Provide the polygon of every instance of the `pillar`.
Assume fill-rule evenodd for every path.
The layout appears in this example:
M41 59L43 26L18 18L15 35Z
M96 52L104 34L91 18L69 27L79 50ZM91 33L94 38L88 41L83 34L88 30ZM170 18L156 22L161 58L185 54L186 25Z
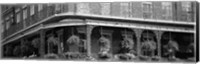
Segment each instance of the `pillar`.
M21 46L20 52L20 56L18 57L23 57L23 54L22 49L23 51L22 46L23 46L25 42L25 38L21 38L20 41L20 48Z
M159 55L157 55L160 60L161 56L161 39L163 32L161 31L154 31L155 35L156 35L157 45L157 54Z
M86 28L86 34L87 36L86 37L87 41L86 39L87 43L87 55L90 56L91 56L91 37L92 31L94 27L95 26L87 25Z
M40 33L40 46L39 51L40 57L43 57L45 54L45 30L41 30L39 31Z
M133 29L136 35L137 43L137 55L138 57L141 56L141 48L140 50L141 44L140 46L141 42L140 44L141 40L140 42L141 36L141 34L143 30L141 29Z

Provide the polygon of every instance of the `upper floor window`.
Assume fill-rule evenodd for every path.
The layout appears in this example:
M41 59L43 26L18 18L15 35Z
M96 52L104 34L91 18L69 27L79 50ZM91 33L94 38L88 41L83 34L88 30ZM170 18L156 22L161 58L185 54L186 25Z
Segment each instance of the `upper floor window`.
M110 10L111 6L110 8L110 3L100 3L101 5L102 10L101 8L101 14L104 15L109 15L110 14Z
M89 3L78 3L77 6L77 12L80 13L86 13L84 14L90 13Z
M162 8L164 12L163 16L166 17L172 16L172 3L170 2L162 2Z
M143 2L142 8L143 6L143 11L144 15L143 13L144 18L152 18L152 2Z
M4 30L5 25L3 23L1 27L2 31L1 33L4 32L5 28Z
M31 5L30 8L30 14L31 16L35 14L35 5Z
M16 17L17 15L16 20L18 24L21 20L21 17L20 12L16 14Z
M143 2L143 11L146 12L152 12L152 3L150 2Z
M191 2L183 2L181 3L182 9L183 11L187 11L187 12L191 11Z
M8 15L5 19L6 25L6 30L8 30L10 26L9 16Z
M21 8L16 8L18 9L15 9L16 16L15 19L16 17L16 21L18 24L21 20L20 9Z
M16 23L14 21L14 17L13 13L11 13L10 17L9 21L10 19L11 24Z
M24 21L27 17L27 9L26 7L23 11L23 19Z
M43 4L38 4L38 11L41 11L43 8Z
M127 17L131 14L130 13L129 3L120 3L121 8L120 6L121 10L122 11L120 11L122 16Z
M61 10L61 4L55 4L55 10L56 12Z

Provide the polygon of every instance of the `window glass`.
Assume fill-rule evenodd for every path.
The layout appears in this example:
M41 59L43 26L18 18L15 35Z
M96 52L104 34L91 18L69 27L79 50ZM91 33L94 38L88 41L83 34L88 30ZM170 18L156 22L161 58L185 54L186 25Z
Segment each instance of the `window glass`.
M43 5L41 4L39 4L38 7L38 11L41 11L43 9Z
M31 11L30 14L31 16L35 14L35 6L33 5L31 5L30 10Z
M55 9L56 11L60 11L61 9L61 4L55 4Z
M146 12L152 12L152 3L150 2L144 2L143 5L143 11Z
M143 17L146 18L152 18L152 3L150 2L143 2Z
M121 10L122 11L120 11L122 16L127 17L129 16L130 12L129 3L120 3L121 7L120 6Z
M9 19L8 15L5 19L6 23L6 31L10 26Z
M6 22L7 26L6 24L6 29L8 30L10 26L10 22L8 21Z
M101 12L101 14L104 15L109 15L110 14L110 10L111 6L110 8L110 3L101 3L101 9L102 7Z
M21 18L20 13L17 13L16 17L17 15L16 20L18 24L21 20Z
M14 23L14 19L13 12L10 16L11 23Z
M172 6L171 2L162 2L162 8L164 12L163 16L166 18L170 16L172 16Z
M24 21L27 17L27 8L23 10L23 19Z
M182 10L185 11L190 11L191 3L189 2L182 2L181 7L182 5Z

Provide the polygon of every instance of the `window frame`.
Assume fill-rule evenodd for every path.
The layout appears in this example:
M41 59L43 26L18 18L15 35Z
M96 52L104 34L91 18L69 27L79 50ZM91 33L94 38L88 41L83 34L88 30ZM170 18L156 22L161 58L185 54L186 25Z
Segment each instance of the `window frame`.
M191 4L192 6L191 2L181 2L181 6L183 11L190 12L191 10Z
M23 20L26 20L28 17L28 8L26 7L24 8L23 9ZM25 14L25 12L26 12L26 13Z
M42 9L43 11L43 4L38 4L38 11L39 13Z
M172 9L172 3L170 2L162 2L162 10L165 10L164 14L161 16L165 17L165 18L173 15L172 12L173 14Z
M7 16L5 17L5 21L6 27L5 25L7 31L10 27L10 25L9 16Z
M30 16L33 16L35 13L35 5L30 5Z
M15 17L16 23L20 23L21 21L21 14L20 10L21 12L20 8L17 8L15 11ZM19 16L18 17L18 15L19 15Z
M143 13L143 17L144 19L144 14L150 14L150 19L154 18L153 17L153 3L151 2L142 2L142 7ZM150 5L148 6L145 5Z

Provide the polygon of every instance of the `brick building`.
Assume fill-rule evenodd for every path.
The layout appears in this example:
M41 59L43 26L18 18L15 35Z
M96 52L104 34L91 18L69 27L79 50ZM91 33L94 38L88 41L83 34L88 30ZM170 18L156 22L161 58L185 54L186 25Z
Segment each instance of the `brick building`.
M196 20L193 19L196 18L196 2L108 2L106 3L61 3L53 4L55 3L43 4L18 4L2 5L2 17L3 21L2 25L4 26L2 48L3 46L3 58L9 58L15 57L20 58L27 57L33 53L38 57L45 58L52 53L56 54L56 58L61 58L74 59L73 55L77 59L93 58L99 60L99 52L101 49L101 44L98 43L101 37L105 39L109 42L108 50L107 55L112 59L116 59L115 56L121 55L121 41L125 38L131 39L128 41L133 43L133 48L130 49L134 51L135 58L128 60L139 61L144 60L151 59L151 61L166 61L169 56L165 55L166 52L164 47L168 42L172 40L177 42L178 48L180 50L175 53L176 61L195 61L195 46L191 47L188 45L192 45L197 44L193 36L197 33L195 28L196 24ZM155 44L151 55L147 54L142 50L142 45L146 42L154 42ZM38 47L35 47L32 53L24 53L25 47L27 47L23 45L33 46L36 42ZM58 42L55 48L50 48L54 45L49 44L49 40L55 40L50 38L56 37ZM73 42L75 41L67 40L73 37L79 40L75 42L83 43L81 48L80 44L69 44L68 41ZM186 50L190 50L190 47L194 51L190 52L186 52ZM189 54L187 56L181 57L185 54ZM17 53L14 51L22 51ZM78 52L80 53L74 53L74 51ZM16 48L20 46L22 48ZM77 50L81 50L81 52Z

